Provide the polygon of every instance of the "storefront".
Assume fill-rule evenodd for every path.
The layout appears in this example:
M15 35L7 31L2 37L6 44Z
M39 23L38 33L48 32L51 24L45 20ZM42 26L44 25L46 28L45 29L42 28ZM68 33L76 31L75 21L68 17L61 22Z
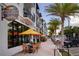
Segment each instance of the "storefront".
M30 28L25 26L25 25L18 23L20 22L12 21L12 22L8 24L8 29L9 27L8 32L8 48L16 47L17 46L22 45L23 42L29 42L28 37L29 36L21 36L18 34L29 29Z
M33 26L31 26L32 24L31 24L31 21L27 22L28 19L26 18L24 19L23 17L22 18L19 17L19 15L22 15L20 14L21 12L23 13L21 9L19 9L19 7L18 7L18 10L20 12L18 16L19 18L17 18L15 17L15 19L13 19L14 17L11 17L12 16L12 14L8 12L8 13L5 13L5 15L4 18L0 17L0 57L2 55L3 56L13 55L19 52L22 51L22 46L21 46L23 42L28 42L28 40L29 39L28 36L19 36L19 33L29 29L29 28L33 28ZM17 13L13 13L14 11L12 12L14 16L16 14L17 15ZM3 10L0 8L1 9L0 11L0 15L1 15L1 10ZM18 6L15 3L14 5ZM22 4L20 5L20 8ZM14 8L15 10L16 8ZM8 14L8 15L6 15L6 14ZM26 21L24 21L26 19ZM30 26L29 24L31 24ZM23 23L22 20L23 20ZM6 16L8 16L6 17ZM9 18L11 18L9 19ZM12 9L12 8L11 8ZM12 19L11 19L12 18ZM30 23L29 23L30 22ZM28 24L27 23L28 23Z

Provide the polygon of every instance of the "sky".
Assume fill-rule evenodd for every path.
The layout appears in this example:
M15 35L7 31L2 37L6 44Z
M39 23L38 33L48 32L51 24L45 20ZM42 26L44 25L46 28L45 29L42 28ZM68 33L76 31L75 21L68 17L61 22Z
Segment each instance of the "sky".
M46 11L46 6L51 5L47 3L39 3L38 6L39 4L39 8L42 15L42 17L46 22L47 23L48 23L52 16L47 16L48 14Z
M57 16L47 16L48 14L46 11L46 6L48 6L52 3L40 3L38 4L41 14L42 14L42 18L46 21L47 24L51 19L52 18ZM64 25L67 26L68 25L68 21L66 19Z
M39 3L38 5L40 10L39 10L42 15L42 17L46 22L47 24L51 19L52 18L57 16L55 16L51 17L53 16L47 16L48 14L46 11L46 6L49 6L51 4L49 3ZM79 17L74 17L70 16L71 20L70 18L70 26L79 26ZM68 26L68 20L67 18L64 22L64 27L67 26ZM60 32L61 28L61 25L60 27L57 31L57 33ZM48 28L48 25L47 26Z
M51 4L49 3L40 3L38 4L40 13L42 14L42 18L46 21L47 25L48 28L48 23L51 19L52 18L57 16L50 16L52 15L48 16L47 17L48 14L46 10L46 6L49 6ZM57 33L60 32L60 28L59 30L58 28ZM48 32L49 32L49 31L48 30Z

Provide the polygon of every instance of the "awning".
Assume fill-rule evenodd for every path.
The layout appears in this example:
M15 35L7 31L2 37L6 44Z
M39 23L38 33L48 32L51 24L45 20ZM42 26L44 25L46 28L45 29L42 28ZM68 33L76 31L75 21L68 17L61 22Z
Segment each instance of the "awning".
M26 31L25 31L19 34L22 35L42 35L40 33L33 30L34 29L30 29Z
M13 32L15 36L16 34L17 36L18 32ZM12 32L8 32L9 35L12 35Z

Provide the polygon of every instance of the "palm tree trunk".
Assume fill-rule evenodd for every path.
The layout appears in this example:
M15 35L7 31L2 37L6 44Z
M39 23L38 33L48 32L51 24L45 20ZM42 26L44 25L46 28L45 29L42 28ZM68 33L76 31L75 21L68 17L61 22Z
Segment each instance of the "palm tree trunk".
M61 17L62 24L61 25L61 35L64 35L64 22L65 18L63 17Z
M55 37L56 35L56 29L55 31Z

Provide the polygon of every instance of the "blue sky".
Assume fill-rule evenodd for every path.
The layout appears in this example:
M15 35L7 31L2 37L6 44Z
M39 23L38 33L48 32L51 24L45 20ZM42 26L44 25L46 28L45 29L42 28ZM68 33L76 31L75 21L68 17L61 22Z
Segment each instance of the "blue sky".
M50 3L39 3L38 6L39 4L39 8L43 18L46 22L47 23L51 20L52 16L47 16L48 14L45 9L47 8L45 7L50 5ZM67 26L68 24L67 20L66 20L64 25ZM54 15L53 17L55 17Z
M38 6L39 4L39 8L41 13L44 20L46 20L46 23L48 23L52 16L47 16L48 14L45 9L47 8L45 7L51 4L45 3L39 3Z

